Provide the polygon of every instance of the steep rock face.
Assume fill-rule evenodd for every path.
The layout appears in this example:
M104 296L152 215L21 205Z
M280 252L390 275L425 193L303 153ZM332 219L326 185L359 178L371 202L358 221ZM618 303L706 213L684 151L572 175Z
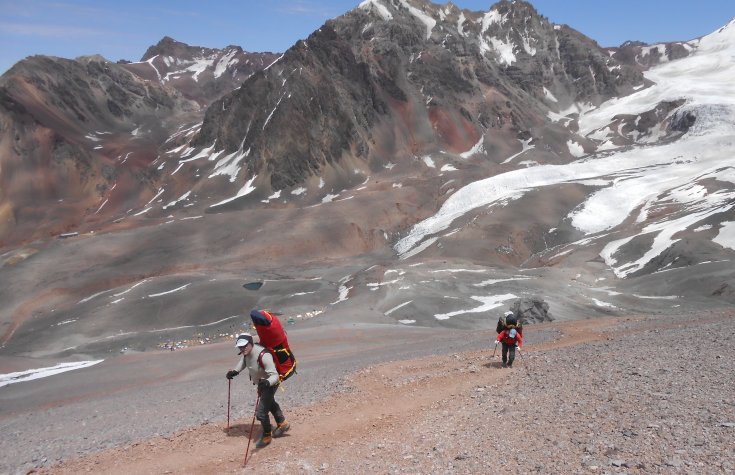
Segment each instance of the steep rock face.
M208 110L201 132L194 145L204 145L217 141L217 147L230 152L250 149L268 169L275 189L293 185L317 171L326 163L339 160L342 153L354 144L358 156L367 149L365 139L369 137L369 129L374 125L378 112L387 110L386 97L380 94L378 86L368 72L366 64L358 62L348 41L338 36L329 23L304 42L300 42L288 51L277 65L264 72L256 73L240 90L216 103Z
M564 25L554 25L535 11L531 4L520 1L502 1L481 17L483 23L478 22L474 25L481 25L479 33L480 48L497 61L503 69L502 73L525 91L541 100L548 100L549 94L543 91L552 92L557 99L568 99L563 103L586 102L596 104L610 97L632 93L632 86L641 84L643 78L630 68L621 68L618 63L609 59L609 55L591 39Z
M518 137L540 140L551 129L545 116L550 110L561 111L577 103L597 104L610 97L627 94L644 81L638 69L619 64L591 40L568 28L552 25L524 1L501 1L487 13L463 11L450 4L442 6L418 0L369 0L341 17L331 20L306 40L298 42L271 67L253 76L239 89L209 108L200 132L191 145L199 147L213 146L215 151L247 153L247 171L239 180L266 176L271 189L278 190L299 184L350 157L374 168L398 156L415 156L438 151L462 153L478 143L488 151ZM551 141L561 156L569 153Z

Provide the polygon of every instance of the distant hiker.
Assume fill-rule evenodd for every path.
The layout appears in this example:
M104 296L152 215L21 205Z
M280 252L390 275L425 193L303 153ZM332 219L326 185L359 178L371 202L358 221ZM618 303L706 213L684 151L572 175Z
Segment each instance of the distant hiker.
M257 386L259 401L256 410L256 417L262 426L262 434L255 447L261 448L267 446L271 441L273 436L278 437L291 428L279 405L275 400L275 394L280 383L280 379L271 353L259 344L254 343L252 335L246 333L238 335L235 345L242 356L235 368L226 373L226 379L232 379L247 367L250 379ZM269 414L273 414L277 426L273 432Z
M502 367L506 367L511 368L515 357L515 351L516 347L521 348L522 344L522 335L516 328L502 330L497 337L495 345L502 344Z

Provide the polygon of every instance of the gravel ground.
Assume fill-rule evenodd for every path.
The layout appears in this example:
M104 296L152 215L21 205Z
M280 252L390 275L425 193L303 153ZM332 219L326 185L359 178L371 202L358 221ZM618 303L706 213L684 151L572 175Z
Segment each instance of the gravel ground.
M362 352L364 357L349 361L356 371L338 381L326 377L326 391L307 404L287 406L293 430L266 449L252 451L247 468L243 468L241 455L247 441L249 420L229 433L210 423L169 436L68 460L41 473L353 473L721 473L735 473L735 312L728 310L697 319L692 316L640 316L557 323L527 329L526 351L511 369L502 369L489 348L477 346L488 335L470 334L462 341L454 341L456 353L446 346L454 340L430 338L415 346L407 343L405 351ZM435 354L423 356L427 348Z
M225 425L227 410L227 384L223 374L237 362L234 348L228 343L168 353L134 355L130 360L114 359L82 371L76 371L45 379L0 388L0 426L3 436L0 440L0 453L13 455L0 458L0 473L26 473L35 468L156 437L166 437L185 429L213 423ZM486 347L492 335L485 333L374 325L352 325L348 327L322 327L301 331L292 329L292 347L300 361L298 375L286 383L287 390L277 397L285 409L312 404L345 387L342 380L351 373L367 366L384 362ZM233 422L251 417L256 393L245 378L237 378L232 383L231 416ZM553 338L554 330L539 330L533 338L537 340Z
M468 389L459 391L396 424L390 424L365 437L357 437L350 446L338 445L332 454L322 452L290 463L272 462L265 467L283 473L325 472L336 473L734 473L735 469L735 317L722 313L713 320L694 324L691 316L623 319L605 330L604 339L565 347L533 350L510 369L500 369L497 359L489 359L475 372L460 364L453 369L458 379L469 373L477 381Z
M620 338L554 350L531 356L518 367L502 386L490 387L464 399L452 417L428 417L415 431L427 436L416 441L415 454L443 453L430 465L430 469L465 472L488 470L551 473L621 472L670 473L728 473L735 470L735 398L733 382L735 354L734 328L731 321L703 325L696 328L637 331L637 325L631 325ZM703 343L697 332L707 332ZM463 421L455 425L452 419Z

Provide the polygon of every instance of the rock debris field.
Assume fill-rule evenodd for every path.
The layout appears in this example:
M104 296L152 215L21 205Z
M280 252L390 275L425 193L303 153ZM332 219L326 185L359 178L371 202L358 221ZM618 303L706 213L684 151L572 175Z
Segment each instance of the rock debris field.
M526 327L526 347L512 369L501 368L499 354L493 357L491 345L459 352L390 361L355 369L320 400L284 407L293 429L264 449L252 450L246 468L242 466L251 419L242 417L227 431L223 420L185 429L172 434L98 452L37 469L41 473L428 473L735 473L735 311L723 310L700 315L667 315L616 317L535 325Z

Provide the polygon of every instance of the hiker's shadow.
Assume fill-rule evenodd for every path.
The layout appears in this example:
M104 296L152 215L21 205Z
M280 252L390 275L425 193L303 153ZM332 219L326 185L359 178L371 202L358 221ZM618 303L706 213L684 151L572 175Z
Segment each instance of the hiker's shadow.
M254 440L256 440L260 437L262 429L260 428L258 423L252 425L243 423L245 424L237 424L231 425L228 430L226 427L221 428L227 437L249 437L251 434L251 427L252 429L252 435ZM285 438L290 437L290 434L286 432L276 438Z
M491 360L483 365L484 367L489 368L502 368L502 361L498 360Z
M229 437L248 437L252 431L254 435L256 430L254 424L244 423L241 424L236 424L230 425L229 429L225 427L222 428L223 432Z

